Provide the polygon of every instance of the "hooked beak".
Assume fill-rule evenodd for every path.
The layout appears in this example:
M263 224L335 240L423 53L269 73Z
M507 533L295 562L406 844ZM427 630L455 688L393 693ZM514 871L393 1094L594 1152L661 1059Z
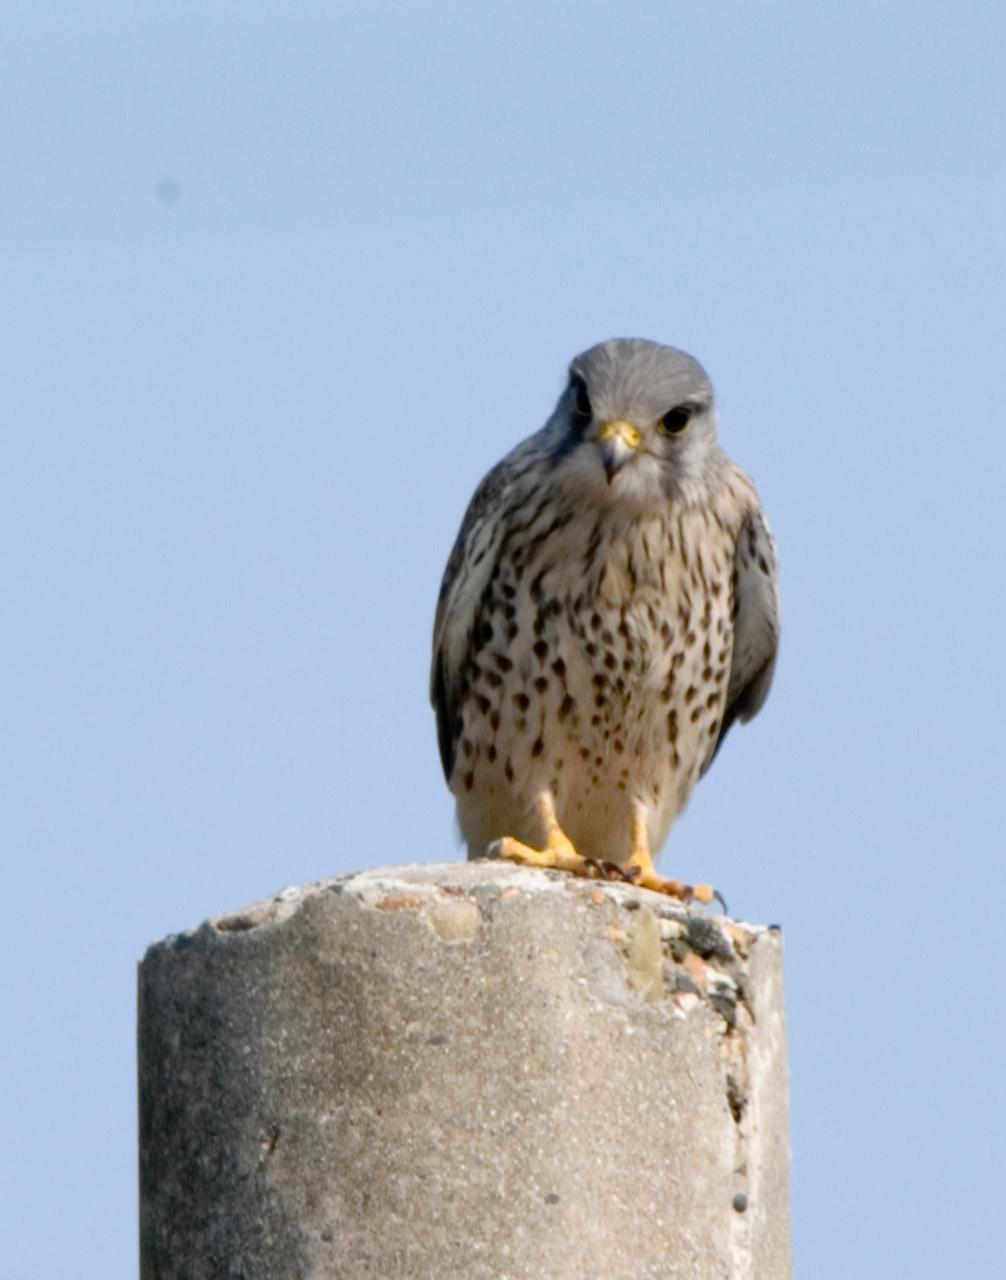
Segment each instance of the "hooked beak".
M629 422L615 419L602 424L599 434L601 458L609 485L615 474L640 446L642 439L641 432Z

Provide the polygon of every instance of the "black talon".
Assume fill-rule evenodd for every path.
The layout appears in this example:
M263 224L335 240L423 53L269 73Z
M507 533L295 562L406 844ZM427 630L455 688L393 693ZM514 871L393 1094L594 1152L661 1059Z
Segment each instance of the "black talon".
M729 912L725 900L718 890L714 889L713 892L713 897L719 904L722 910L722 914L729 917Z

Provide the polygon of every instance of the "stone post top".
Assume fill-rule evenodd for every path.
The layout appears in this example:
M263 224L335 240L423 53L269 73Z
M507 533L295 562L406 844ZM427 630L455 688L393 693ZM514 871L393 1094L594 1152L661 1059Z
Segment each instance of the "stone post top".
M700 1004L716 1012L730 1026L755 1015L754 990L765 967L782 962L780 928L741 922L624 882L583 879L564 872L525 867L496 859L467 862L415 864L370 869L283 889L255 903L211 918L198 927L165 939L149 947L142 969L180 951L208 957L233 950L235 960L283 947L290 932L305 939L319 928L333 942L346 928L366 927L378 941L386 964L408 963L409 945L395 921L439 944L501 947L546 944L570 956L582 949L590 991L605 1004L626 1007L670 999L670 1010L682 1014Z
M768 934L781 941L781 927L738 921L694 904L686 904L653 891L617 881L589 880L562 872L522 866L502 860L487 859L473 861L407 864L367 869L285 888L256 902L209 918L202 926L169 936L153 947L190 939L206 929L222 937L282 924L298 914L310 901L329 895L345 895L364 906L384 912L404 910L419 911L432 921L434 930L444 941L468 940L462 918L474 921L470 906L485 907L494 902L565 900L572 904L611 908L628 913L644 910L664 921L676 921L712 955L718 947L722 955L739 948L743 955L755 940ZM444 903L452 898L460 905L453 912ZM456 937L446 936L455 929Z

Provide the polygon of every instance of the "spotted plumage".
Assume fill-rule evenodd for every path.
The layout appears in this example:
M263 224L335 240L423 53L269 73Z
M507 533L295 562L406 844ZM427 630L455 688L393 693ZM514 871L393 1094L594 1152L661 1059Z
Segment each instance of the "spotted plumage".
M734 720L749 720L763 704L771 680L779 629L775 549L754 486L717 444L712 388L700 365L681 351L638 340L613 340L574 359L566 386L548 423L495 466L476 489L445 571L436 616L431 688L443 765L470 857L496 847L505 856L578 870L606 863L632 868L656 888L678 883L654 877L649 852L658 849Z

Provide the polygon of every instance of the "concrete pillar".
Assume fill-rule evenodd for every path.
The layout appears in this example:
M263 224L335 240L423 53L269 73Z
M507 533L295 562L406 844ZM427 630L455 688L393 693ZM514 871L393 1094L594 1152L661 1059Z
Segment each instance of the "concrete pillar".
M790 1275L787 1094L780 934L688 909L645 890L485 861L371 871L291 891L150 947L138 975L142 1280L410 1280L615 1280L657 1277L784 1279Z

